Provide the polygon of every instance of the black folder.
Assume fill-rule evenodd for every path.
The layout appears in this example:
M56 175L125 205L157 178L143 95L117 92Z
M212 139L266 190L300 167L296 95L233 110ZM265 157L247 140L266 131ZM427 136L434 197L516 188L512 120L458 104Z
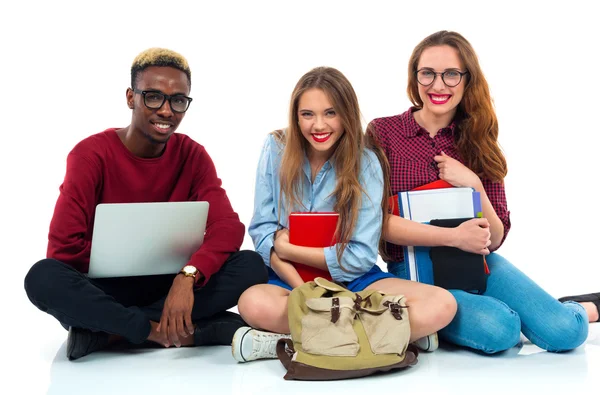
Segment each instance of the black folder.
M447 289L457 289L466 291L472 293L481 294L485 292L487 284L487 278L486 267L483 255L467 252L454 247L432 247L430 250L430 256L432 263L434 285ZM431 220L430 224L436 226L449 228L458 226L462 223L473 218L458 218L456 219L441 219Z

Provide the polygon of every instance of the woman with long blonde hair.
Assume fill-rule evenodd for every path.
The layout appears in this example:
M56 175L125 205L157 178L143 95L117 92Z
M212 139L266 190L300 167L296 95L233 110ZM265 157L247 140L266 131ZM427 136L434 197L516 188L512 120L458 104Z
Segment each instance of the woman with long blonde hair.
M519 343L521 331L535 344L549 351L564 351L579 347L587 337L588 317L582 305L571 302L561 304L504 258L494 252L503 244L511 225L506 200L503 180L507 173L507 165L498 143L498 124L487 82L480 67L476 53L468 41L457 32L441 31L428 36L416 46L409 61L408 74L408 95L414 107L399 115L375 119L368 126L367 139L382 147L389 161L391 192L395 194L441 179L456 187L470 187L480 193L483 217L467 221L455 228L444 228L415 222L393 215L384 223L383 236L386 241L388 270L401 278L407 277L402 246L448 246L485 256L490 271L485 292L479 295L460 290L450 290L458 303L458 311L452 322L439 332L442 338L453 343L491 354L508 349Z
M302 264L322 271L352 291L374 288L389 294L404 294L410 307L411 337L413 341L423 338L447 325L455 314L456 304L450 293L440 288L398 279L376 266L383 219L387 214L387 177L375 152L363 146L364 136L357 97L351 85L344 75L334 68L320 67L307 72L298 82L291 96L288 128L270 134L265 143L257 169L254 212L249 231L256 249L262 257L270 273L269 283L251 287L239 298L238 310L250 327L240 328L235 334L232 346L234 358L240 362L266 358L276 358L275 347L277 339L288 336L287 300L291 290L304 282L292 262ZM337 212L339 216L335 237L336 245L324 248L308 247L290 244L288 214L298 212Z

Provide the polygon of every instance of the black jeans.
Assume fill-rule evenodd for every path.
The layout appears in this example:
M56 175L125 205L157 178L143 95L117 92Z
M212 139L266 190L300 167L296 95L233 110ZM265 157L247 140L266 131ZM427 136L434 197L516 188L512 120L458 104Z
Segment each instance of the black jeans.
M31 302L41 310L52 315L66 328L70 326L105 332L122 336L133 343L141 343L146 340L151 330L150 321L160 321L163 307L175 275L165 275L113 278L91 279L70 266L54 259L44 259L32 266L25 279L25 290ZM220 270L212 276L205 286L194 289L194 304L192 312L192 321L196 322L211 317L236 305L241 293L253 285L267 282L268 278L266 267L261 257L255 251L239 251L230 256Z

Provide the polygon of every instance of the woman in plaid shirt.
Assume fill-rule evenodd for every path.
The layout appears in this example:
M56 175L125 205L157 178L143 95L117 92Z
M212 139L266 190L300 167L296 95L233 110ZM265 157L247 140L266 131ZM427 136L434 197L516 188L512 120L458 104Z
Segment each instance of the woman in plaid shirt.
M466 251L485 255L491 273L484 294L477 295L460 290L450 290L458 303L458 311L452 322L438 333L444 340L490 354L506 350L519 343L521 331L532 342L545 350L559 352L576 348L586 340L588 331L588 315L582 305L574 302L560 303L509 262L495 252L502 244L511 228L503 181L507 172L506 161L498 145L498 125L488 86L471 44L456 32L440 31L424 39L414 50L409 62L408 95L414 106L402 114L373 120L368 127L367 139L379 142L386 154L390 168L391 193L395 194L441 179L457 187L470 187L481 193L483 217L466 221L456 228L443 228L415 222L393 215L384 225L384 238L388 242L386 252L389 271L402 278L406 278L402 246L451 246Z

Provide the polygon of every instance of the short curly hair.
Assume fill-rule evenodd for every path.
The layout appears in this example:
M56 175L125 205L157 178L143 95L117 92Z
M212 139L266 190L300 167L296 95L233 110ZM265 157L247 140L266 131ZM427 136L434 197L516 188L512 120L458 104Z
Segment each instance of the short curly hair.
M170 67L175 68L184 72L188 78L188 86L191 86L191 71L187 61L183 56L176 52L165 48L150 48L140 53L134 60L131 67L131 87L135 89L137 80L142 72L147 68L155 66L162 67Z

